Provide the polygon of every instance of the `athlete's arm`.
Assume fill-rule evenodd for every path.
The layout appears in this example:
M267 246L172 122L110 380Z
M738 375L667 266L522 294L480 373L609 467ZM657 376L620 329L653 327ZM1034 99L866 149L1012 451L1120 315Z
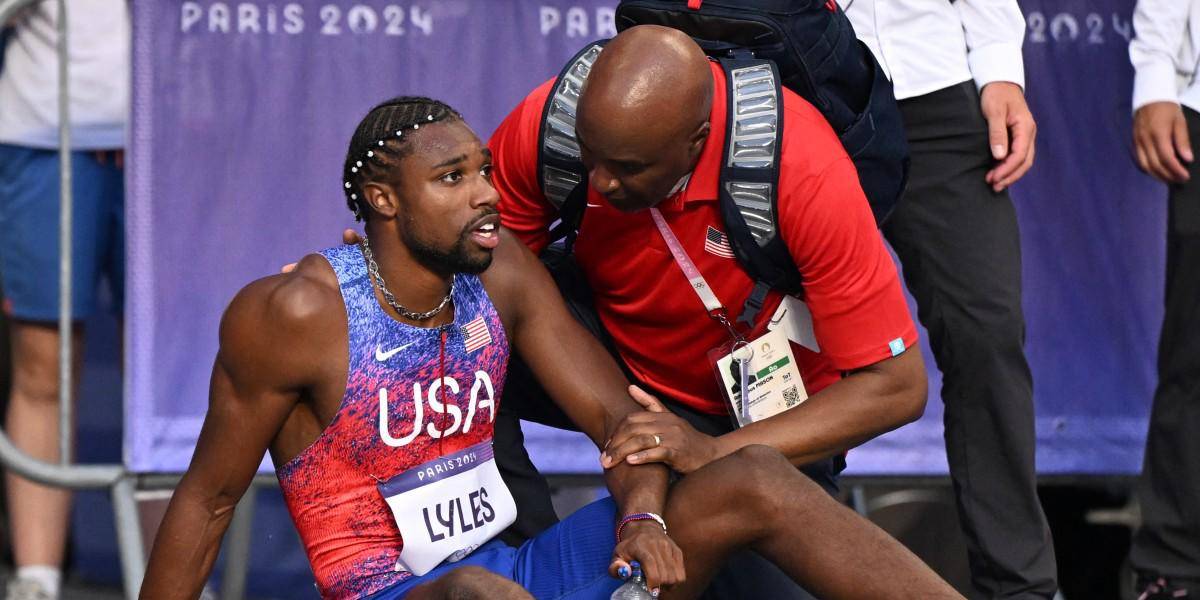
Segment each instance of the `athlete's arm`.
M490 290L497 290L493 297L510 310L510 334L514 347L549 394L577 426L602 448L624 417L643 410L630 396L626 378L603 346L570 315L555 284L541 262L510 232L501 228L501 241L492 266L485 274ZM679 582L684 578L682 556L679 550L653 521L631 523L623 532L623 543L618 546L615 558L641 561L651 587ZM624 466L606 471L606 483L622 515L644 512L662 514L667 488L667 470L660 465Z
M222 537L231 520L235 506L251 482L269 445L296 405L303 390L311 386L314 379L325 375L319 353L329 354L327 344L306 344L306 340L337 339L337 328L326 324L329 315L339 316L341 308L328 306L328 296L306 274L304 261L296 272L265 278L247 286L234 299L221 320L220 346L211 377L209 406L191 464L172 497L164 520L158 531L140 597L154 600L198 598L217 556Z

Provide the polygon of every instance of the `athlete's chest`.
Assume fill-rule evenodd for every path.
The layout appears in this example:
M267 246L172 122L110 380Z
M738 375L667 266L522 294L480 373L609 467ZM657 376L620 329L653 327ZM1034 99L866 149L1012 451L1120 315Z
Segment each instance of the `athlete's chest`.
M389 326L360 331L353 338L345 400L338 415L363 436L371 438L376 448L418 448L435 441L467 442L490 439L509 354L508 342L502 324L494 311L481 311L475 315L456 317L452 324L432 329Z

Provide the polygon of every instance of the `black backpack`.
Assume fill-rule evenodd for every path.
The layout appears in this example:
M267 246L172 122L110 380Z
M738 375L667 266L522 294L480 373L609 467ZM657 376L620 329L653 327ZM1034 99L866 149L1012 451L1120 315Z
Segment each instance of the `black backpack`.
M833 0L622 0L615 13L618 31L640 24L656 24L678 29L690 35L708 55L719 60L726 72L728 117L719 189L721 210L727 234L739 263L757 283L738 319L752 326L770 288L798 296L802 291L801 276L777 230L777 184L783 124L782 84L814 105L830 123L856 167L862 188L880 225L898 202L908 179L909 160L905 133L891 84L866 46L857 40L849 20ZM538 164L541 187L547 199L558 207L560 219L551 231L551 240L565 239L565 250L569 255L586 201L587 181L574 134L575 110L581 88L605 41L587 45L563 69L545 106L541 126Z

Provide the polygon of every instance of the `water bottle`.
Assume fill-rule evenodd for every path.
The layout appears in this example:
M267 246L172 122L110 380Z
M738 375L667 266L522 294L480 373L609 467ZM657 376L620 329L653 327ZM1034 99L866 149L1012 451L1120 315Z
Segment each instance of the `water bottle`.
M654 600L654 597L647 588L640 566L637 562L633 562L631 566L632 570L632 576L610 596L610 600Z

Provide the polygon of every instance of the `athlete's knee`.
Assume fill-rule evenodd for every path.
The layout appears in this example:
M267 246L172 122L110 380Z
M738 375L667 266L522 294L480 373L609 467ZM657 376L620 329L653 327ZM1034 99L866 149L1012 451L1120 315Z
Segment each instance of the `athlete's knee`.
M736 462L741 467L747 467L770 470L791 466L785 456L779 451L769 446L758 444L754 444L740 448L726 457Z
M437 580L437 598L444 600L514 600L531 598L531 596L512 581L481 567L473 566L464 566L452 570Z
M800 473L777 449L762 445L750 445L736 451L725 458L726 475L730 479L726 482L735 492L732 496L737 498L736 505L742 510L748 510L758 516L778 514L796 499L794 493L784 493L786 481L803 480L800 486L802 492L812 488L820 489Z

